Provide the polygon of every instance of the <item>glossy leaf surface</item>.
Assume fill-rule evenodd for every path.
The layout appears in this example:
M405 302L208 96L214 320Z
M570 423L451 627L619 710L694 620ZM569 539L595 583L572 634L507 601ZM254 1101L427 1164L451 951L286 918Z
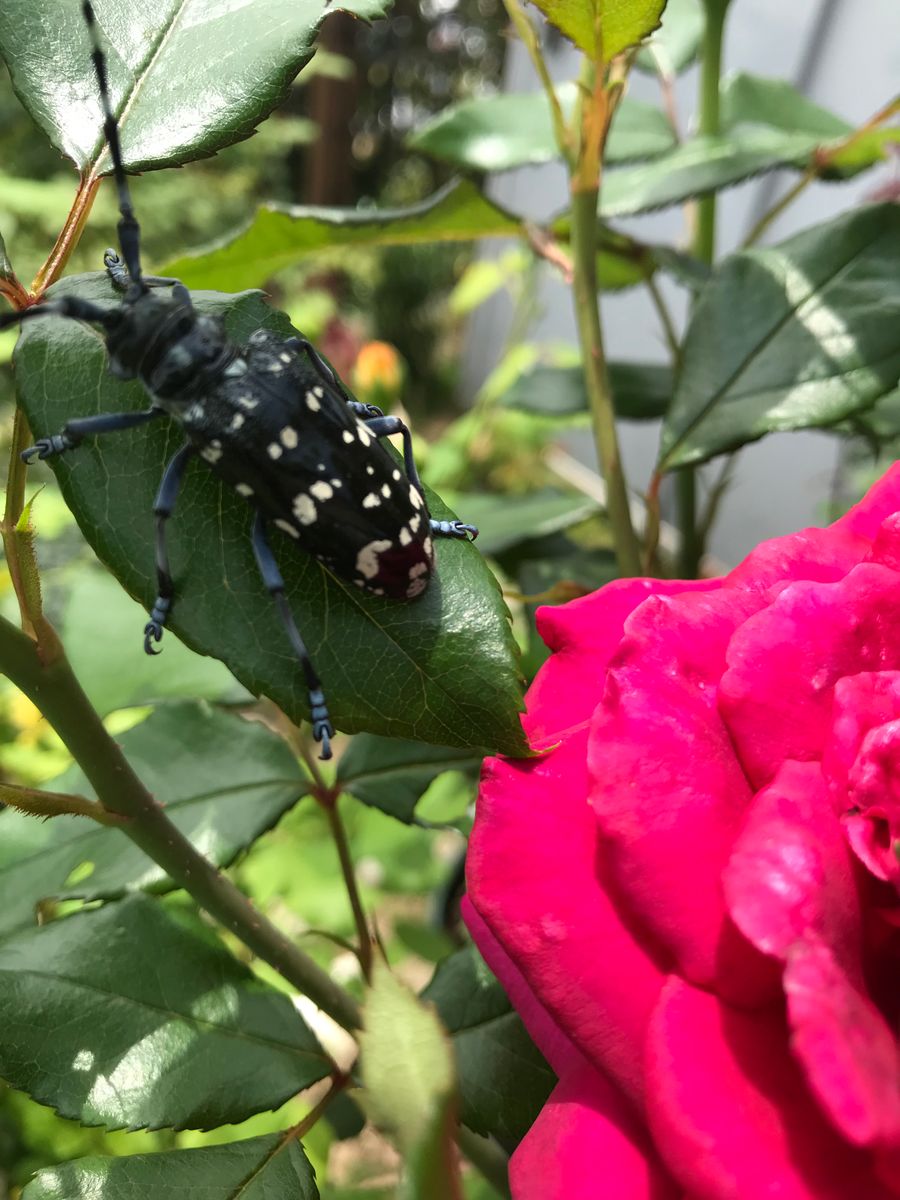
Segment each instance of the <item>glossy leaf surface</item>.
M464 750L428 745L401 739L386 739L367 734L359 734L353 739L338 765L337 783L363 803L380 810L406 823L414 821L416 804L436 777L446 770L466 771L474 775L480 768L482 756Z
M666 207L737 183L780 166L805 164L820 140L807 134L794 134L772 129L750 127L718 137L697 137L685 142L670 152L643 164L619 168L605 174L600 201L600 214L605 218L627 216Z
M548 102L542 91L518 94L505 93L471 99L449 106L410 137L407 142L411 148L456 165L462 169L489 172L551 161L561 156L556 143ZM605 152L606 162L621 162L652 157L674 146L674 135L662 112L652 105L625 97L616 110ZM576 85L568 84L558 88L559 100L567 119L571 118L576 95Z
M579 366L556 366L538 364L531 370L521 375L503 397L503 403L509 406L550 416L564 416L587 413L589 407L583 372ZM609 373L616 415L624 420L650 420L664 417L674 389L674 376L671 368L664 365L613 361L609 363Z
M122 1157L89 1157L42 1170L24 1190L21 1200L132 1200L288 1200L319 1200L314 1171L297 1140L277 1133L222 1145Z
M425 594L413 603L364 595L332 576L275 530L271 542L286 581L286 594L325 688L336 728L353 732L361 730L437 743L522 753L525 749L518 718L520 686L515 647L499 588L475 545L444 539L437 546L438 571ZM169 627L195 650L218 657L253 694L267 694L295 720L306 712L306 686L271 600L260 579L249 538L252 509L199 462L189 468L169 530L169 551L179 600ZM164 467L183 441L175 424L162 419L148 427L85 441L75 452L52 461L63 492L87 539L125 588L147 608L156 594L153 547L153 503ZM36 438L59 430L70 416L143 408L147 402L139 385L124 386L108 374L102 342L94 332L78 322L54 318L33 321L24 328L16 356L18 391ZM195 294L197 307L221 315L238 343L262 325L288 335L287 318L268 307L258 292L235 296ZM106 281L96 275L65 279L51 294L75 293L98 301L111 297ZM433 515L443 519L449 511L430 493Z
M297 1092L330 1073L330 1063L288 997L257 979L195 919L177 918L149 897L133 896L121 902L52 922L43 928L18 934L0 943L0 1074L8 1083L70 1118L109 1128L211 1128L275 1108Z
M514 497L488 493L474 493L460 494L457 499L480 525L482 531L479 540L485 554L495 556L522 542L554 533L578 523L595 514L599 510L596 502L582 495L545 488Z
M130 764L179 830L213 863L224 867L278 821L309 788L285 742L261 725L216 711L201 703L180 702L158 708L148 719L118 738ZM135 890L167 891L173 886L167 875L122 832L81 817L59 816L45 823L9 810L0 816L0 935L35 924L38 905L49 900L110 899ZM73 768L47 786L50 790L94 796L81 771Z
M661 462L665 469L702 461L778 430L828 427L868 408L897 385L900 368L900 207L888 204L861 208L805 231L779 245L740 253L722 261L697 303L685 338L682 370L663 436Z
M161 0L149 5L137 0L92 0L106 54L112 103L120 119L120 136L125 167L137 171L174 165L211 154L248 136L284 97L296 73L312 56L317 28L330 8L321 0L245 0L240 4L223 4L218 0ZM0 54L6 61L19 99L56 147L84 173L103 174L112 169L102 134L103 119L81 0L5 0L0 9ZM339 7L367 19L384 15L382 0L348 0Z
M522 231L521 221L481 195L472 183L465 181L450 184L421 203L400 209L357 209L275 205L261 206L247 227L206 250L168 262L162 272L177 277L190 286L228 290L261 286L272 274L318 250L337 247L424 244L439 241L465 241L502 236L519 236Z
M458 1075L461 1103L460 1118L477 1133L517 1144L534 1121L557 1081L554 1073L535 1046L499 984L470 947L443 960L422 996L436 1006L442 1022L452 1037Z

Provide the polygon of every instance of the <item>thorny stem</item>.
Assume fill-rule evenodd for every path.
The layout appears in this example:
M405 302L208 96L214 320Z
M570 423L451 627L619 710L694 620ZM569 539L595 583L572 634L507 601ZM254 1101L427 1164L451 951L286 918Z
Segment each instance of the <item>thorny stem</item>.
M705 28L702 52L698 133L703 136L716 136L720 129L720 84L724 27L730 0L704 0ZM676 493L681 541L679 572L684 578L696 578L703 551L703 541L697 522L697 472L695 467L683 467L676 474ZM715 254L716 214L716 193L699 198L696 209L696 222L693 239L693 252L697 258L708 264L713 262Z
M60 277L72 253L79 241L100 185L100 177L90 176L81 178L75 198L65 223L50 254L33 281L32 294L37 300Z
M597 259L598 239L598 210L601 154L606 129L601 127L601 120L608 120L614 105L596 81L594 64L588 62L582 80L583 92L578 114L583 117L581 160L571 180L571 244L574 272L574 303L596 449L607 490L607 506L619 570L623 576L640 575L640 551L631 518L626 481L622 464L607 364L604 351L598 299Z
M44 665L33 642L6 620L0 618L0 670L36 704L72 754L106 810L123 818L118 827L211 915L345 1029L355 1030L361 1022L357 1005L314 961L300 951L252 905L233 883L200 854L171 821L135 773L88 700L64 655Z
M372 939L357 883L355 871L346 831L338 810L338 796L332 792L329 802L325 802L322 797L317 797L326 812L331 832L338 855L340 866L352 912L356 929L358 945L358 957L363 976L366 982L370 981L372 965Z
M86 816L103 825L112 826L121 824L123 818L109 812L97 803L79 795L52 792L13 785L8 783L0 783L0 802L19 811L36 817L43 818L60 815L73 815Z
M508 14L533 63L545 93L550 108L556 142L561 154L570 167L574 166L574 151L572 137L567 125L555 88L547 67L535 29L517 0L503 0Z

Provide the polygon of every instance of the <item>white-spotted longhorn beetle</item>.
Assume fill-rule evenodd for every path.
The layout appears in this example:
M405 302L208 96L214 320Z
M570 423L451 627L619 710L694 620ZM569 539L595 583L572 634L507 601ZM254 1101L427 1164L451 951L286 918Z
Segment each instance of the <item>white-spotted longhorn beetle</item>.
M26 463L73 450L86 437L132 428L166 415L182 426L187 440L166 467L155 501L157 596L144 631L144 649L153 655L174 605L165 533L188 462L197 455L256 509L251 541L263 582L275 601L288 638L304 672L314 734L324 760L331 757L330 740L334 734L323 689L288 605L283 582L266 531L270 521L336 575L375 595L409 600L425 591L434 568L433 534L459 538L478 536L474 525L430 519L414 459L409 428L398 418L352 399L332 370L305 337L281 338L261 328L243 346L230 342L219 319L195 311L187 288L177 280L144 277L140 262L140 229L133 212L108 85L106 63L92 6L85 0L83 11L89 35L119 204L119 254L109 249L105 256L106 271L122 297L120 305L106 309L77 296L55 299L0 317L0 329L47 314L82 320L99 327L107 345L111 373L120 379L139 379L150 396L150 407L138 412L102 414L69 421L59 433L40 440L21 454ZM377 439L402 434L405 475Z

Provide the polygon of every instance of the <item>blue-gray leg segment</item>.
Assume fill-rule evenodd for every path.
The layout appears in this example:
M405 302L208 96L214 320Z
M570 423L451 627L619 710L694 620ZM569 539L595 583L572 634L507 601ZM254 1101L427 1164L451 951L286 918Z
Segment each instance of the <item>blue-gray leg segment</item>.
M296 624L285 594L285 584L267 539L265 517L257 510L252 531L252 544L257 563L265 586L275 601L282 622L293 650L301 665L308 689L308 695L314 739L322 744L321 760L327 760L332 757L330 741L334 733L321 684Z
M159 653L152 645L161 641L165 624L171 613L174 602L174 588L169 565L166 540L166 524L173 511L187 465L196 452L192 444L186 443L169 462L164 473L154 504L154 514L156 518L156 566L158 593L150 614L150 619L144 628L144 652L151 655Z
M60 433L38 440L36 444L23 450L20 456L25 463L30 463L37 459L44 459L73 449L86 437L130 429L144 424L162 414L162 410L155 407L137 412L100 414L93 416L74 419L68 422Z
M127 292L131 284L129 273L120 256L113 248L108 248L104 254L104 266L111 281L116 290L123 293ZM160 287L169 286L173 287L173 294L183 302L190 304L189 292L175 277L163 277L142 275L142 283L149 287ZM179 295L176 289L180 289L183 295Z
M409 481L424 495L423 489L414 459L411 432L404 422L396 416L380 416L365 421L367 428L377 437L391 436L398 433L402 435L404 464ZM466 538L470 536L474 540L478 535L477 527L458 521L439 521L431 518L430 523L434 535L458 538Z

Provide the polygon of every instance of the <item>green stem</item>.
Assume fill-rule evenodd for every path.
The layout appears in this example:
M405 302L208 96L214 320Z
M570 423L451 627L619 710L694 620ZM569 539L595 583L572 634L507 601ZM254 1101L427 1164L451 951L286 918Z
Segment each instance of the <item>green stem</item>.
M559 101L554 84L550 76L535 29L525 12L517 0L504 0L504 5L510 18L532 61L541 83L550 108L555 138L559 150L564 159L571 164L574 162L572 140Z
M597 260L598 188L572 191L571 240L574 271L574 303L597 456L606 483L608 512L619 570L624 577L641 574L640 548L631 520L626 481L622 464L607 365L604 352L598 300Z
M724 27L730 0L704 0L705 30L702 51L698 132L701 136L716 136L720 131L720 84ZM678 522L681 535L680 574L687 578L697 577L704 548L702 536L698 527L696 469L686 466L678 472L676 490L678 509ZM717 196L713 193L702 198L697 202L693 247L694 256L711 265L715 257Z
M172 822L138 778L88 700L64 656L43 664L35 644L5 619L0 619L0 670L35 703L73 755L105 809L125 819L117 826L213 917L234 933L252 952L275 968L285 979L346 1029L357 1029L360 1020L357 1005L317 964L300 951L255 908L234 884L197 851Z
M353 915L357 933L359 963L365 980L370 982L372 963L372 939L357 884L355 870L345 829L338 810L338 796L333 794L328 804L321 796L319 799L327 814L332 835L338 854L341 870Z

